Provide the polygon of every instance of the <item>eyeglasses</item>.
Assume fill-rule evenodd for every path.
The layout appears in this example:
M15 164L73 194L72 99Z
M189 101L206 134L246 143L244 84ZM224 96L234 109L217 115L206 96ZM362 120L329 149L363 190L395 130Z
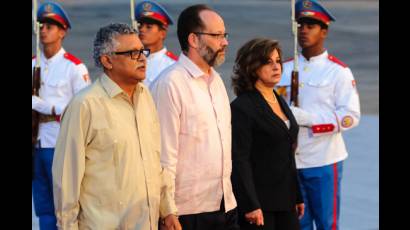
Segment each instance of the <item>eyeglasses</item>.
M150 49L144 48L146 49L139 49L127 51L116 52L112 52L111 54L120 55L128 55L134 60L138 60L141 56L141 54L144 54L146 58L147 57L150 55Z
M214 37L219 40L226 39L228 39L229 35L228 33L219 34L215 33L198 32L197 32L193 32L194 34L201 35L208 35Z

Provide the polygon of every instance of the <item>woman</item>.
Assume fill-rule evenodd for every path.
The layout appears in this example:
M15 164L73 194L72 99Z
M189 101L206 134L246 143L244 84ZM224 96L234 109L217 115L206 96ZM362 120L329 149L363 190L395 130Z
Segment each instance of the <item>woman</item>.
M303 215L304 207L299 187L294 156L298 131L298 126L295 119L285 101L274 92L274 86L281 80L282 68L281 51L277 41L263 38L256 38L246 43L237 53L232 81L233 88L237 98L231 103L232 117L232 143L233 161L232 182L235 196L237 199L241 229L247 229L292 230L299 229L299 218Z

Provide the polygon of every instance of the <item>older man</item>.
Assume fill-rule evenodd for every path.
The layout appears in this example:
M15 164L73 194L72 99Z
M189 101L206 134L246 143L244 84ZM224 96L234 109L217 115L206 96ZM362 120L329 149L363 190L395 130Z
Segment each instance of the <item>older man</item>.
M144 48L134 29L126 24L114 23L99 29L94 42L94 59L97 66L103 68L104 73L92 86L78 94L72 101L63 115L61 132L58 139L53 167L54 199L59 229L158 229L159 215L165 218L169 226L180 230L179 223L175 216L176 208L171 202L167 182L160 164L160 149L159 124L154 104L148 90L141 82L145 78L146 58L149 54L149 50Z
M152 87L152 93L158 109L161 126L162 149L161 162L166 170L172 175L175 187L174 196L181 224L184 229L190 230L211 229L215 230L224 229L237 229L236 201L232 191L232 187L230 179L232 166L231 161L231 118L229 101L225 87L221 78L213 67L218 66L223 63L228 42L223 20L216 12L205 5L195 5L185 9L179 16L177 32L182 51L177 63L163 71Z

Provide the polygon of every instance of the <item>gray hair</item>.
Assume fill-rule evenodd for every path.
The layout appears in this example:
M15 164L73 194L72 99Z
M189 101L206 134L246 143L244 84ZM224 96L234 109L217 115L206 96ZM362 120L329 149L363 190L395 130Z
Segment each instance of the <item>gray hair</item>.
M106 55L112 53L118 45L118 43L115 38L116 36L121 35L132 34L136 34L139 32L127 24L123 23L112 23L99 29L95 37L94 42L93 58L96 66L102 68L103 66L100 60L101 55Z

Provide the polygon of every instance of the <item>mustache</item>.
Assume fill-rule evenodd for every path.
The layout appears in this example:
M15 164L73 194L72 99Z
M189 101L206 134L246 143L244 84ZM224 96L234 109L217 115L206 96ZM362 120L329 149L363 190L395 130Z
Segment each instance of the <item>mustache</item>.
M146 64L144 63L138 63L135 68L146 67Z

